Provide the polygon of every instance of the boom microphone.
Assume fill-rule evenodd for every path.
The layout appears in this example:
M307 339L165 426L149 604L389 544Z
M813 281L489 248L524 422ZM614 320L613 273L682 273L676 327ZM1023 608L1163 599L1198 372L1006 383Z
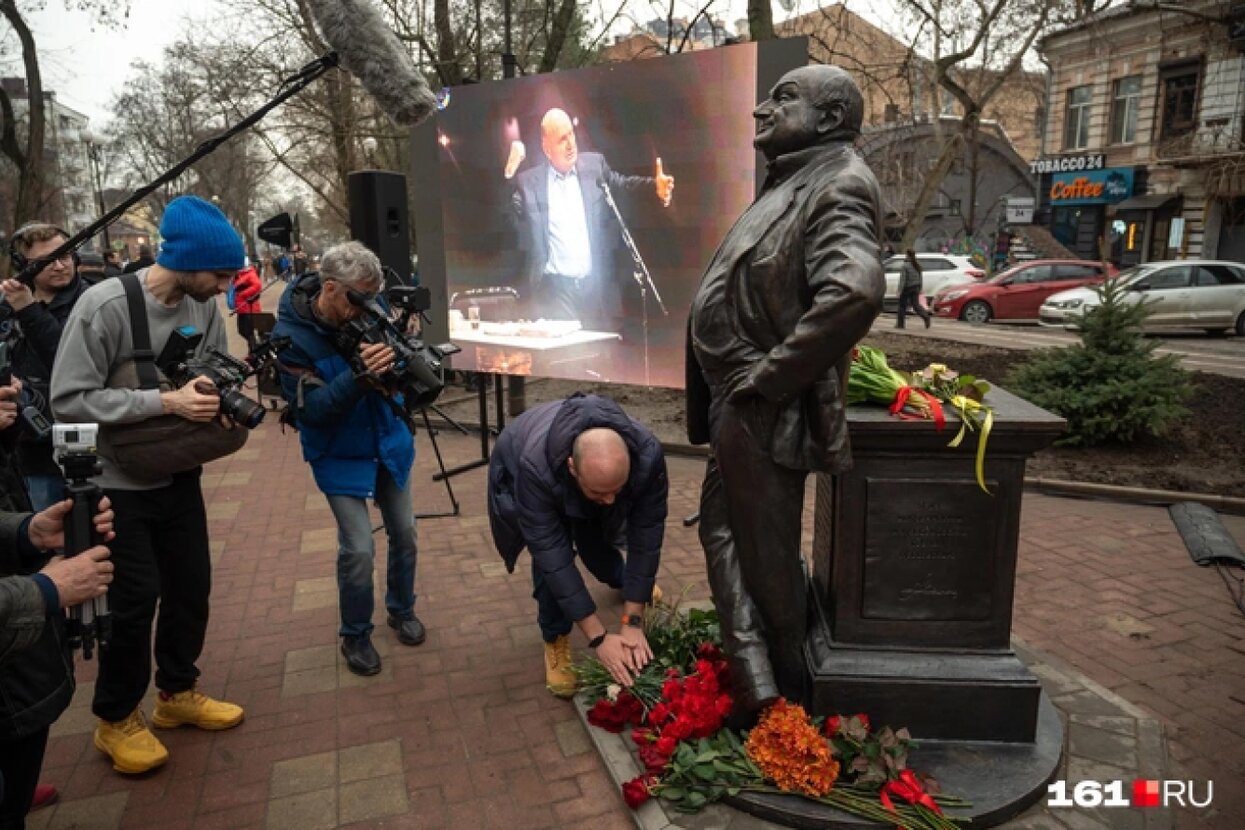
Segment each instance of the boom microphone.
M437 100L416 68L409 54L369 0L306 0L325 40L339 55L342 65L354 75L394 123L403 126L413 126L421 122L435 110Z

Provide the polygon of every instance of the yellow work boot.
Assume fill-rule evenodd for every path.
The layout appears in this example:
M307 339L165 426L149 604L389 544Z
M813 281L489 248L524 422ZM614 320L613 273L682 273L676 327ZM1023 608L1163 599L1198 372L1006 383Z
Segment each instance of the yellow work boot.
M661 602L664 594L660 587L654 582L651 595L650 604L655 605Z
M546 683L548 690L556 696L563 698L573 697L577 689L578 678L571 669L572 661L570 639L569 635L563 635L551 643L544 643L544 655L546 674Z
M136 708L127 718L116 722L99 720L94 733L94 743L97 749L111 757L115 771L130 774L143 773L162 765L168 760L168 751L148 728L140 708Z
M152 724L159 728L172 728L183 725L192 725L205 730L222 730L231 728L237 725L243 720L244 714L242 707L229 703L215 700L194 689L176 693L165 699L162 695L158 697L153 713Z

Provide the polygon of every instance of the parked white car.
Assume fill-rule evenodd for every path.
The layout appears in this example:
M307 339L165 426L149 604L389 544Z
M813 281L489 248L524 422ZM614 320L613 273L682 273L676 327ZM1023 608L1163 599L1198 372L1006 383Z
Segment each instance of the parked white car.
M1234 329L1238 336L1245 337L1245 263L1209 260L1177 260L1145 263L1121 272L1117 277L1129 290L1125 296L1128 302L1148 302L1152 311L1142 326L1146 329L1181 328L1201 328L1210 333L1221 333ZM1076 328L1082 316L1101 302L1093 288L1079 288L1051 295L1039 309L1039 323L1044 326Z
M973 264L969 257L936 253L917 253L916 257L922 268L922 292L928 300L943 288L977 281L985 277L985 271ZM897 255L884 260L885 286L884 307L890 309L897 306L899 289L900 272L905 256Z

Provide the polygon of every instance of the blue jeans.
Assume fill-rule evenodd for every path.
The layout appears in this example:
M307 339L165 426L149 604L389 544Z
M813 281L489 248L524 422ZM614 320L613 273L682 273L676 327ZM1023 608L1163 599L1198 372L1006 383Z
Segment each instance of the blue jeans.
M65 481L60 475L34 475L25 477L25 481L34 512L40 512L48 507L65 499Z
M586 567L599 581L617 589L622 589L625 575L625 564L623 556L616 546L604 538L603 530L599 524L572 520L569 529L577 555ZM542 573L533 561L532 572L534 589L533 596L538 602L538 622L544 642L551 642L570 633L574 622L566 616Z
M325 495L337 522L339 547L337 565L341 637L369 634L373 627L371 620L374 607L373 576L375 554L371 521L365 498L340 495ZM415 597L414 586L417 552L415 524L410 492L411 475L405 488L399 488L382 464L378 469L375 502L380 511L388 540L386 610L395 617L406 619L414 614Z

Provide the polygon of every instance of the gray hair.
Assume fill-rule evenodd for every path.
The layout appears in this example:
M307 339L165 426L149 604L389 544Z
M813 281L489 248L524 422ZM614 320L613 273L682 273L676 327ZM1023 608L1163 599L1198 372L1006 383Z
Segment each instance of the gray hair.
M322 279L331 279L349 287L358 287L379 282L382 278L381 264L376 254L358 241L350 241L330 247L323 255L320 269Z

